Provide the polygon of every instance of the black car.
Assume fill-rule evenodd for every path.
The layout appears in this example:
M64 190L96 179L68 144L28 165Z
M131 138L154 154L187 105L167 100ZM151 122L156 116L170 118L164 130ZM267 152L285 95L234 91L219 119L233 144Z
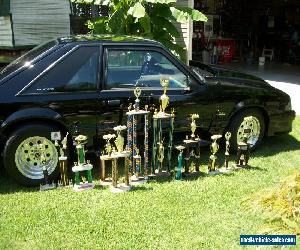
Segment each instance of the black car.
M162 89L160 82L161 77L167 77L171 80L167 93L170 98L170 107L175 108L175 131L189 131L189 114L196 113L200 115L197 130L212 133L223 133L228 130L233 133L231 144L234 148L243 135L243 117L253 116L251 144L255 147L260 143L264 135L273 135L277 133L291 131L295 112L291 110L290 96L271 86L262 79L242 73L208 65L193 61L187 66L175 57L161 44L151 40L133 37L100 35L98 36L77 36L56 39L35 48L3 69L0 75L0 115L1 125L0 130L3 160L7 172L20 183L30 185L38 184L43 177L42 166L46 164L49 173L53 176L57 175L58 153L49 135L54 131L68 132L73 136L77 131L90 137L90 145L98 151L101 135L119 124L126 124L126 110L129 103L134 101L133 89L138 86L142 89L141 105L158 105ZM45 161L41 161L41 145L46 148Z

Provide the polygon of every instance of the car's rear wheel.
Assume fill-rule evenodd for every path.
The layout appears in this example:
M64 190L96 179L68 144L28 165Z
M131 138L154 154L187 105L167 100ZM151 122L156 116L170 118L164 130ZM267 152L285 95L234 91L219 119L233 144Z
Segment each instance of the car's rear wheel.
M50 179L54 179L58 174L58 160L59 156L56 148L54 144L51 140L51 132L59 130L56 127L43 124L29 124L15 130L10 136L4 149L4 165L9 175L15 179L15 180L24 185L33 186L37 185L43 181L43 173L42 171L44 165L50 175Z
M228 130L232 133L231 140L231 148L235 150L237 149L238 142L242 141L243 137L244 137L245 131L244 129L246 124L245 123L244 118L252 116L251 117L253 118L247 123L250 127L251 131L251 135L249 139L248 138L248 142L250 145L252 150L256 149L261 142L264 136L265 130L265 120L261 112L257 109L248 109L240 112L233 117L228 128Z

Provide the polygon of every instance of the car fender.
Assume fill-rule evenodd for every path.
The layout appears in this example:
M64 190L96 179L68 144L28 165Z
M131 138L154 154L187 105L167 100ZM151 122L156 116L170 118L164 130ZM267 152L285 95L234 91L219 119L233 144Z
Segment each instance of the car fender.
M66 127L66 122L65 120L60 114L53 110L49 108L28 108L20 110L19 110L15 112L6 118L2 123L0 128L0 132L5 130L12 125L15 124L23 122L27 120L38 119L52 121L58 123L64 127Z

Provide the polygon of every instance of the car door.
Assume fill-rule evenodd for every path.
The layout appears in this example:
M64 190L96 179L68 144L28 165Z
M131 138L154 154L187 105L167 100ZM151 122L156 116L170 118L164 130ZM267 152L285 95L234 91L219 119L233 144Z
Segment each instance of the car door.
M163 93L163 89L160 83L160 78L169 78L169 86L166 94L170 97L170 103L167 109L169 113L171 108L175 108L175 130L188 130L190 121L188 118L191 113L200 113L201 120L198 125L207 130L211 122L212 112L211 108L212 102L211 95L206 85L200 82L175 58L162 48L151 46L134 46L106 45L104 48L104 59L103 68L104 76L103 89L100 95L101 100L106 100L109 104L106 110L116 110L116 106L119 106L119 111L115 113L114 118L118 120L118 123L126 124L126 117L124 114L127 110L129 103L134 103L134 96L133 91L136 87L140 87L142 91L141 102L141 106L147 105L159 109L159 98Z
M90 140L96 135L96 124L97 120L96 116L99 108L98 98L99 94L100 58L100 45L95 45L82 44L71 48L68 48L58 60L53 63L27 87L21 94L23 98L31 98L32 102L26 104L29 106L41 106L45 108L49 108L55 111L64 118L71 133L81 133L88 136Z

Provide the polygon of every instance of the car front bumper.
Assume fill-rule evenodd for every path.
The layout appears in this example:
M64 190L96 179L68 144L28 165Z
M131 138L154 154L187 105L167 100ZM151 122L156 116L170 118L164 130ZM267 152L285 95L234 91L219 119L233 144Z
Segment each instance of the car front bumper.
M295 120L296 115L295 111L291 110L281 113L275 114L270 115L270 117L268 129L268 136L271 136L278 133L287 133L292 131L292 125L294 118Z

